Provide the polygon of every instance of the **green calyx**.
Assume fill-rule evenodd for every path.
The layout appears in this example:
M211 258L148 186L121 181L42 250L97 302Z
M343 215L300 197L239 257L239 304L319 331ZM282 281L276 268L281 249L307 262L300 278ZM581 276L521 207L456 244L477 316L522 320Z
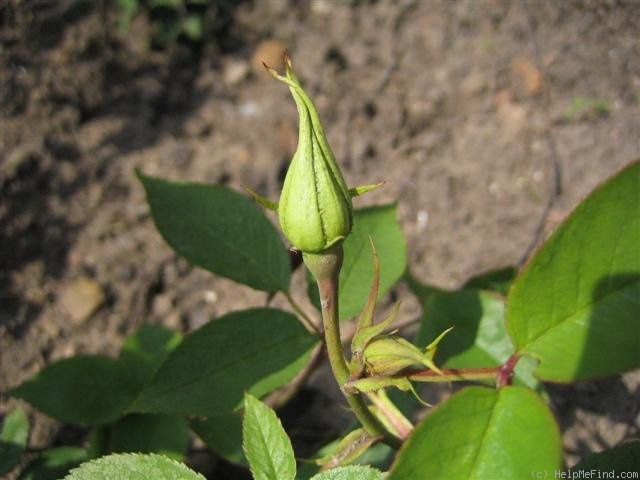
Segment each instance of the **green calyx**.
M286 175L279 203L270 201L247 187L245 188L255 201L264 207L278 212L279 220L283 232L294 248L306 253L316 254L341 244L351 232L353 221L353 208L351 198L361 195L384 184L385 182L348 188L327 140L316 109L311 99L303 89L293 71L290 58L285 54L285 76L281 75L275 70L264 64L269 73L278 80L288 85L296 104L299 115L299 136L297 148Z
M452 330L452 326L442 333L422 351L417 347L405 339L401 337L393 335L383 335L375 338L366 345L363 354L363 359L365 368L370 375L393 375L408 367L415 365L422 365L442 375L441 370L436 366L433 360L437 350L437 346L444 336Z
M452 328L447 329L422 350L405 339L392 333L383 333L390 328L399 310L399 302L385 319L378 323L374 323L374 315L379 286L379 279L380 271L377 251L372 239L370 238L373 257L373 267L374 273L370 293L357 322L356 330L351 343L352 356L349 368L354 387L376 389L385 382L391 381L388 377L399 373L406 368L417 365L421 365L442 375L442 371L433 362L438 345L443 338ZM401 388L406 387L407 378L392 378L392 385Z
M383 183L348 188L327 140L316 109L311 99L303 89L293 71L291 61L285 53L285 76L280 75L273 69L265 66L271 75L289 86L299 114L299 134L298 145L286 175L279 204L270 201L249 190L252 197L262 205L278 212L281 227L286 237L296 249L309 253L320 253L333 246L339 245L351 232L353 221L353 208L351 198L360 195L381 185Z
M439 373L439 370L433 363L432 359L411 343L401 337L390 335L385 335L374 339L367 345L364 351L364 359L365 367L369 374L374 375L393 375L408 367L421 364Z

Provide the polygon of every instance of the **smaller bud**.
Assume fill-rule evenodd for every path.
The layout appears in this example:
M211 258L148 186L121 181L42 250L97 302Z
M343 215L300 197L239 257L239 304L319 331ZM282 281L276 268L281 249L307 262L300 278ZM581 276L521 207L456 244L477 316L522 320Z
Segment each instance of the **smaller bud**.
M418 348L403 338L386 334L371 341L364 350L364 361L368 372L372 375L380 375L387 376L395 374L404 369L410 366L423 363L423 354Z
M437 367L433 360L439 341L452 329L450 328L443 333L423 351L403 338L393 335L386 335L375 338L368 343L364 350L363 355L365 366L370 375L379 375L386 376L393 375L408 367L415 365L422 365L442 375L441 370Z

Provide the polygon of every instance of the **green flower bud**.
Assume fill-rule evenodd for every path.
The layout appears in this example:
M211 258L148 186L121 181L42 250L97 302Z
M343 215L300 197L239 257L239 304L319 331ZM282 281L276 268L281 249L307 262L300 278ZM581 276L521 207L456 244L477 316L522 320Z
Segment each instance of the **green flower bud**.
M415 346L406 340L400 337L390 335L386 335L374 339L365 347L363 356L367 371L372 375L393 375L408 367L418 364L423 364L424 354Z
M352 194L347 187L325 135L315 107L310 98L302 88L292 69L291 61L285 56L286 76L279 75L273 69L267 68L274 77L288 85L295 101L299 115L299 138L297 148L286 175L278 209L279 221L284 234L294 247L304 252L319 253L343 241L351 231L353 219Z
M393 375L408 367L415 365L422 365L442 375L441 370L434 364L433 360L439 343L446 334L452 330L452 327L443 332L431 343L422 351L417 347L403 338L393 335L385 335L377 337L370 341L366 346L363 353L363 357L366 369L370 375Z

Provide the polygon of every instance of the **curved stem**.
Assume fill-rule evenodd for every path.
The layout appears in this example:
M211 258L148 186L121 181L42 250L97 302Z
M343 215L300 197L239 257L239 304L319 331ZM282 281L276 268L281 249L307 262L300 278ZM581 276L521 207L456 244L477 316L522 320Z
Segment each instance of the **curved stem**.
M350 373L344 356L340 339L340 333L338 313L338 282L333 279L331 279L317 281L321 303L324 332L328 355L333 373L338 383L342 385L348 380Z
M343 385L348 381L350 374L343 352L341 343L338 310L338 274L317 281L320 295L326 346L331 367L334 375L339 385ZM343 393L350 407L358 419L370 435L375 436L383 435L385 443L398 449L402 442L386 430L379 420L371 412L360 394Z

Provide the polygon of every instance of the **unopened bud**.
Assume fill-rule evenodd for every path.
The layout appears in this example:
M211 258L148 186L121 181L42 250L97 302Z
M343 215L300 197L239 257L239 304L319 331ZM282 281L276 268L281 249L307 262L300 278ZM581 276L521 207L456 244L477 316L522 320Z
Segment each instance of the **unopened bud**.
M401 337L390 335L384 335L373 340L365 347L363 356L366 368L371 375L393 375L408 367L418 364L422 364L425 359L425 355L417 347Z
M442 375L441 370L436 366L433 360L439 343L446 334L452 330L452 327L443 332L430 344L422 351L417 347L403 338L393 335L385 335L375 338L368 343L363 352L363 357L366 369L372 375L393 375L408 367L416 365L422 365Z
M272 69L268 71L276 78L289 86L299 112L299 136L298 145L286 175L278 207L279 221L284 234L295 248L308 253L319 253L342 242L352 230L353 209L351 199L352 195L347 187L327 140L315 107L310 98L302 88L292 69L291 61L285 56L286 73L283 77Z

